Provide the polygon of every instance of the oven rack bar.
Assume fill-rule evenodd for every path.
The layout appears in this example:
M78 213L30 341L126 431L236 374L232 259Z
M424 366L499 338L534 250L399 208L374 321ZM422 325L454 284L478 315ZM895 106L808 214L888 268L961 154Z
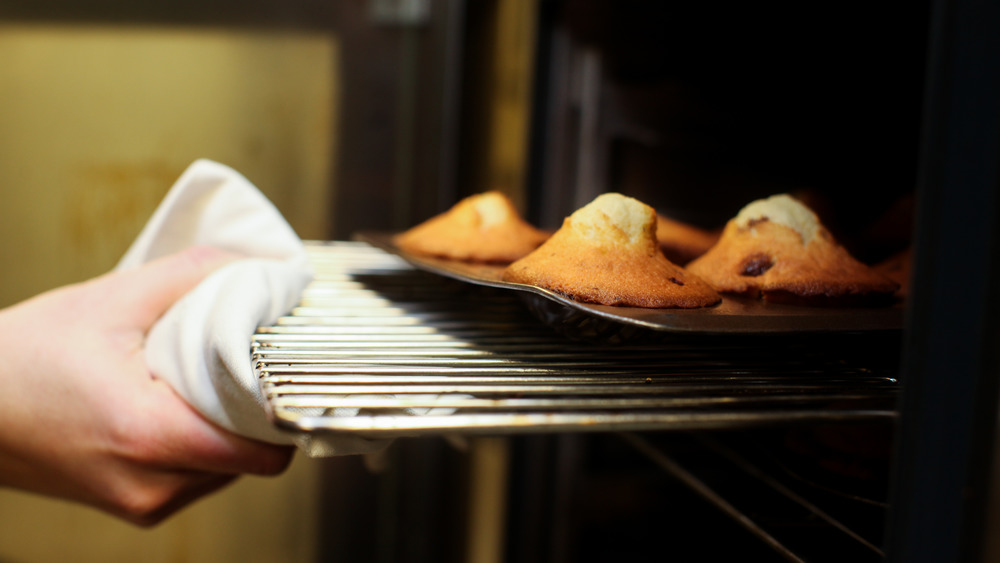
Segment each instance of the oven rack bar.
M877 362L851 362L829 348L781 342L780 360L775 359L774 349L747 338L666 339L646 345L605 345L569 340L535 318L511 291L466 284L416 270L394 255L359 242L311 242L306 244L317 275L293 310L270 326L259 327L252 340L251 359L274 424L295 431L349 433L372 438L436 434L503 434L639 430L739 428L766 425L893 419L897 385L892 370Z
M881 538L865 526L859 526L859 520L882 520L887 506L876 499L850 497L843 493L833 493L839 500L839 509L831 512L830 493L797 478L790 471L768 466L765 459L755 459L737 451L730 442L737 439L746 451L760 458L763 451L752 439L744 436L711 435L704 433L692 433L685 437L687 448L670 443L656 442L648 436L628 432L620 434L623 440L665 472L744 528L783 559L790 561L883 561L885 554L880 546ZM845 513L843 503L849 503L851 510Z

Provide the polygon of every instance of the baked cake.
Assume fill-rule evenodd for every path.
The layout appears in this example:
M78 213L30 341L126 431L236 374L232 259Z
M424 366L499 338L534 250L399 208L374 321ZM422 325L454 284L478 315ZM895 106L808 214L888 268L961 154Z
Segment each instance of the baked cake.
M891 296L899 287L897 283L870 267L856 260L838 243L810 209L785 193L750 203L728 222L717 244L705 254L688 265L688 270L704 279L720 292L750 295L772 301L819 305L841 305L868 304Z
M719 237L719 233L709 231L657 214L657 222L656 237L661 249L666 257L671 261L682 266L703 254L715 244Z
M668 260L659 248L656 237L656 213L652 208L637 200L615 193L608 193L600 196L565 219L562 227L535 251L507 267L503 274L503 280L544 288L578 301L608 305L653 308L694 308L714 305L721 301L720 296L705 282Z
M476 262L509 263L524 256L536 248L548 237L547 233L536 228L523 220L508 196L498 191L490 191L465 198L448 210L394 237L394 243L402 250L413 254Z
M904 297L908 294L909 278L912 261L912 248L906 248L876 265L875 269L881 272L891 279L899 284L897 295Z

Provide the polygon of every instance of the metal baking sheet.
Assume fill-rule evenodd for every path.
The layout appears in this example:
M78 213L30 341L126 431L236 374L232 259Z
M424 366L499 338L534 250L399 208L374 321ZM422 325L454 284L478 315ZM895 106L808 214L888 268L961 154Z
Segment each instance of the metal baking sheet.
M400 257L418 269L466 282L520 292L530 308L550 325L579 325L583 322L610 323L669 333L706 334L836 332L899 331L903 325L903 305L901 301L881 307L857 308L813 307L768 303L761 300L725 295L718 306L698 309L655 309L608 306L579 302L539 287L508 282L502 279L503 265L472 263L414 255L398 248L393 242L394 233L378 232L359 232L356 238ZM599 327L598 331L607 331L607 327Z

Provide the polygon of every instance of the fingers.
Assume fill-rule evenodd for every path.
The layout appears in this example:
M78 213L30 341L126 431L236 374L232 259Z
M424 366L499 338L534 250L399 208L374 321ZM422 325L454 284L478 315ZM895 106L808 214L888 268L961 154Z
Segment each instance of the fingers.
M188 437L197 439L198 443L188 442L186 466L192 469L213 473L234 474L248 474L262 476L273 476L282 473L288 466L295 451L292 446L269 444L241 437L214 426L208 433L199 436L193 435Z
M114 472L97 505L109 512L132 523L142 526L155 525L199 499L216 491L244 474L271 476L284 472L291 460L295 450L291 447L265 444L239 437L216 427L204 420L195 424L183 425L164 435L137 433L126 447L130 448L128 452L120 452L120 470Z
M207 420L179 397L171 387L162 381L153 381L158 397L155 403L148 404L138 423L144 425L140 431L134 424L123 424L127 436L123 435L123 451L130 451L141 460L150 464L203 472L232 474L245 473L264 476L277 475L286 469L294 452L293 447L265 443L236 435Z
M191 432L182 438L178 437L178 443L185 453L184 465L191 469L213 473L232 474L248 474L262 476L273 476L282 473L288 466L295 451L292 446L269 444L238 436L205 421L201 432Z
M294 453L294 448L262 443L235 435L207 421L182 400L168 385L161 381L151 381L152 389L129 408L113 411L107 425L106 441L102 449L110 454L112 469L94 477L107 486L98 487L100 497L94 504L130 522L143 526L154 525L198 499L213 492L243 474L266 476L278 475L288 467Z
M203 279L216 270L238 258L238 256L213 247L196 246L166 257L158 259L135 269L119 272L115 284L115 289L120 292L126 307L140 328L147 329L171 307L180 298L199 284Z

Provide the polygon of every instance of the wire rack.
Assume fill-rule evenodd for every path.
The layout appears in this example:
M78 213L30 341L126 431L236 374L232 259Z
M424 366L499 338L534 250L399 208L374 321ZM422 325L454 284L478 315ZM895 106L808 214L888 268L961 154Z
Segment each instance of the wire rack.
M892 420L897 389L894 365L881 354L868 353L880 345L864 334L773 338L660 335L650 344L622 345L570 340L531 315L514 292L464 283L420 271L391 254L359 242L311 242L307 245L317 276L293 311L272 325L259 328L252 341L252 360L274 424L295 431L349 433L370 438L439 434L509 434L559 432L719 429L811 422Z

